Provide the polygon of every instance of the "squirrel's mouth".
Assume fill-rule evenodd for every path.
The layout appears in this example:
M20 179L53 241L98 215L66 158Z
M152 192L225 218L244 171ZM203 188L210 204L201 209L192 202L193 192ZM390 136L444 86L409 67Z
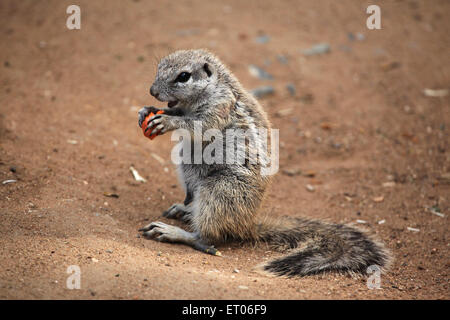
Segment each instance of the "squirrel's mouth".
M171 108L172 108L178 104L178 101L174 100L176 101L169 101L168 103L168 107Z

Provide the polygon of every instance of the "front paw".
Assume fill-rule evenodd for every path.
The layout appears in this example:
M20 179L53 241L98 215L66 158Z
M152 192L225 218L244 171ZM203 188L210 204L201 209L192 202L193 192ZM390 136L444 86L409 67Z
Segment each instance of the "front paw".
M159 114L150 118L148 122L147 128L145 130L146 135L149 131L149 135L152 136L153 134L157 134L160 135L172 130L176 129L176 127L172 117L165 114Z
M155 114L161 109L151 106L145 106L139 110L138 115L139 116L138 121L139 127L142 127L142 124L147 116L152 112Z

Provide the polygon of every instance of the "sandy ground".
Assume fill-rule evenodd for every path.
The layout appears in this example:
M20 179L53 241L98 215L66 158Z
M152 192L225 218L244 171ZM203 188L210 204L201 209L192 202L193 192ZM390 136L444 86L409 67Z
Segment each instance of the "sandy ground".
M367 30L366 25L368 2L351 0L331 1L157 1L76 1L81 8L81 30L68 30L65 26L69 1L0 1L0 181L14 179L18 182L0 185L0 298L5 299L349 299L449 299L448 216L450 212L450 122L449 97L428 97L423 89L449 89L450 80L449 51L450 3L446 1L378 1L382 11L382 30ZM176 223L160 217L162 211L184 198L169 157L172 146L169 134L151 141L143 137L137 125L137 110L144 105L164 106L147 93L154 78L157 59L176 49L209 47L229 66L247 89L272 84L276 94L260 100L276 128L280 129L280 169L261 211L276 216L305 216L345 223L367 222L360 225L375 235L393 251L395 260L389 272L381 276L381 290L368 290L365 277L358 279L336 274L292 279L266 277L255 272L254 266L276 255L265 248L253 248L236 244L219 247L225 257L212 257L183 246L160 243L138 237L137 229L154 220ZM71 264L81 267L81 290L66 289L67 269ZM330 43L331 51L322 55L305 57L301 51L321 42ZM273 75L273 81L254 78L247 69L253 63ZM143 184L135 182L129 170L131 164L149 181ZM266 44L256 41L261 34L270 37ZM285 87L290 83L297 89L293 96ZM119 198L105 197L104 192L115 193ZM312 193L305 188L307 183L316 189Z

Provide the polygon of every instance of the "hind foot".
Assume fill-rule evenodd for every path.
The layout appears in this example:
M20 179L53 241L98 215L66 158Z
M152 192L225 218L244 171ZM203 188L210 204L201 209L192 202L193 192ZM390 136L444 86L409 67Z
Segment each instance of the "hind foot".
M181 243L188 245L195 249L211 255L221 256L220 252L212 246L208 245L204 242L200 238L199 234L195 232L188 232L178 227L170 225L160 222L153 222L143 228L139 229L144 237L157 240L162 242Z
M139 231L143 232L143 236L151 239L153 238L158 241L167 242L179 242L189 244L193 242L197 239L194 233L188 232L176 226L169 225L161 222L153 222L143 228L139 229Z
M189 210L184 204L177 203L175 204L174 204L167 210L162 213L162 216L171 219L176 219L180 220L184 222L189 222L190 220L190 216L191 212Z

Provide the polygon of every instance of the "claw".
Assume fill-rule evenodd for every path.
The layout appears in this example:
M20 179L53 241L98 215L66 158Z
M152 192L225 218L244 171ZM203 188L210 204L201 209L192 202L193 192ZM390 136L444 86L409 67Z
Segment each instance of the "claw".
M150 230L150 226L151 224L148 225L143 227L138 230L140 232L144 232Z
M149 122L152 122L153 120L161 118L161 116L162 115L158 114L154 116L149 119Z
M155 240L162 242L164 242L168 240L168 237L167 239L166 235L163 234L157 237L156 238Z
M146 134L148 130L157 125L161 122L159 121L154 121L157 120L161 117L160 115L156 115L156 116L151 117L148 122L147 129L146 127L145 132ZM157 117L159 118L154 118Z
M142 128L142 124L145 120L146 117L152 112L156 114L156 113L160 111L160 109L158 109L152 106L144 106L144 107L140 109L138 113L139 115L138 123L140 128Z
M155 127L153 129L150 134L150 135L163 133L164 126L161 124L160 124Z
M138 113L139 116L138 121L139 127L142 127L142 124L150 112L148 107L144 107L140 109Z
M173 205L168 209L162 213L162 216L165 217L170 218L175 216L176 215L172 212L175 211L176 211L177 205L178 204L175 204Z
M153 222L140 229L137 231L148 231L156 227L161 227L161 225L157 222Z
M158 227L156 227L154 228L149 231L144 232L143 235L144 236L147 238L152 238L162 233L162 229Z
M198 242L194 244L193 248L195 249L211 255L218 256L222 256L221 252L217 250L214 246L208 246L201 242Z

